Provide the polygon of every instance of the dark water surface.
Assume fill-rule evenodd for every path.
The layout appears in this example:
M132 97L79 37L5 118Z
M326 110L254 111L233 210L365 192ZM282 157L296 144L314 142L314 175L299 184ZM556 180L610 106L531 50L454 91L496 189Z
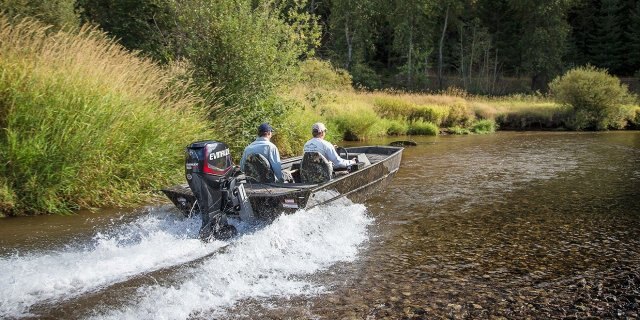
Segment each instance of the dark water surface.
M228 243L199 244L197 237L198 220L173 218L176 212L162 208L109 220L107 216L40 218L30 220L0 220L0 268L12 270L0 280L13 293L0 293L0 318L92 318L299 319L568 318L638 318L640 298L640 132L574 133L535 132L531 133L502 132L494 135L415 138L419 145L405 149L401 168L386 191L362 205L345 205L290 215ZM30 277L40 285L16 279Z

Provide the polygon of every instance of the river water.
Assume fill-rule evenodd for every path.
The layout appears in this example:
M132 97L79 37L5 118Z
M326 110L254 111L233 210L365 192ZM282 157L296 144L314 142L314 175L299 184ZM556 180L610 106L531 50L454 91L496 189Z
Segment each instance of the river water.
M135 210L89 212L70 217L33 217L0 220L0 318L139 319L293 319L574 318L638 318L640 298L640 132L573 133L537 132L502 132L490 135L427 137L413 138L419 145L404 150L401 169L386 190L363 204L345 202L281 217L269 225L250 226L236 222L242 235L234 239L203 244L197 238L199 219L181 217L169 206L161 205ZM374 144L386 143L392 140L370 141Z

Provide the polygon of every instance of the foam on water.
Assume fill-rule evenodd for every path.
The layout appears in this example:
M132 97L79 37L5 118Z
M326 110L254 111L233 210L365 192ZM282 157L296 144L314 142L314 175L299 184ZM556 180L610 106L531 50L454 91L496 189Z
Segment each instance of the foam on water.
M98 233L87 243L69 245L65 248L47 251L18 253L0 258L0 318L29 316L29 308L37 304L52 302L72 298L127 279L136 275L193 260L211 253L226 243L218 241L204 245L197 237L198 229L200 225L199 219L179 219L167 212L160 211L140 217L132 222Z
M367 240L367 226L373 222L363 205L352 204L302 210L293 215L281 216L271 224L250 234L246 234L236 239L225 252L213 256L190 270L184 280L171 286L151 285L139 288L136 297L130 297L130 305L114 306L104 306L91 316L96 319L182 319L201 316L205 318L218 317L224 314L225 310L243 299L300 295L314 295L327 290L320 284L314 283L307 277L338 262L354 260L361 244Z

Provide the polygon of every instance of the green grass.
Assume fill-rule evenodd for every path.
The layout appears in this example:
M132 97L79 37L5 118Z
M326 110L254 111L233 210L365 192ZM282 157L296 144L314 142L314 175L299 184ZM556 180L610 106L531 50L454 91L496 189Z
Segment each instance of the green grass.
M418 120L409 124L409 128L407 134L414 135L429 135L434 136L438 135L439 131L438 126L430 122L426 122Z
M140 203L152 197L152 191L182 179L183 149L190 141L214 137L205 120L205 111L194 107L203 101L190 93L190 88L165 69L130 53L98 31L85 28L74 34L65 32L47 33L46 27L30 19L13 25L0 15L0 159L0 213L6 215L51 213L66 214L76 209L103 206L120 206Z
M497 127L495 121L487 119L482 119L484 120L479 120L474 123L471 128L471 131L475 133L482 134L494 133L496 131Z
M451 127L447 128L447 131L451 134L460 135L464 135L472 133L470 132L472 131L467 128L464 128L460 126L453 126L455 127Z

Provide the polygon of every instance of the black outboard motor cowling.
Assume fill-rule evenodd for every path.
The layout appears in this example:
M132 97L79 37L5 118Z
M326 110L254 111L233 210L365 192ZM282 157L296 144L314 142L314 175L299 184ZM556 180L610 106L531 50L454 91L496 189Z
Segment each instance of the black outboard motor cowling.
M186 148L186 179L197 200L202 218L202 225L200 231L200 238L206 241L212 238L223 239L233 237L237 232L235 228L227 222L227 214L252 215L252 211L244 189L240 175L241 173L238 167L233 165L229 149L227 145L221 142L213 141L201 141L193 143Z

